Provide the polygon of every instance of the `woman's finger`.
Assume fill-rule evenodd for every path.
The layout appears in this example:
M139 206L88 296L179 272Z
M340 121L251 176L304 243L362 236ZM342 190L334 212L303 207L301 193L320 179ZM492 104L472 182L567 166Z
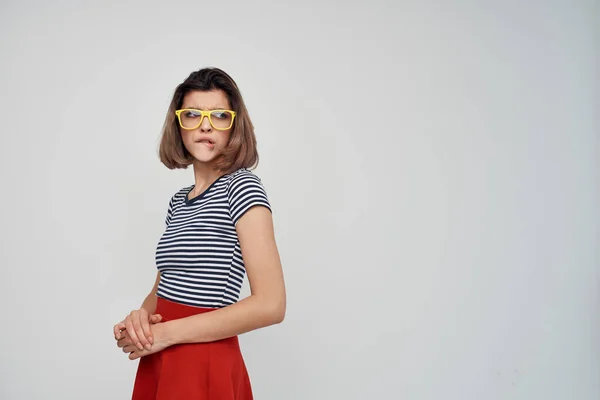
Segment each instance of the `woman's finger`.
M134 327L134 324L133 319L130 314L126 319L125 321L126 329L130 338L131 338L132 343L136 344L139 343L139 339L137 336L136 331Z
M124 321L122 321L120 322L114 326L114 336L116 340L117 340L121 339L122 335L122 331L126 329L126 327Z
M143 321L148 321L148 315L146 310L142 308L138 311L133 319L133 324L138 341L137 340L136 344L141 351L147 346L151 346L147 339L146 335L142 326Z
M153 314L151 317L150 322L153 323L157 323L161 321L162 320L162 316L159 314Z
M117 341L117 346L121 348L122 348L129 345L133 345L133 344L130 337L127 335L127 331L123 331L122 334L123 337Z
M138 350L134 345L128 345L124 347L122 349L124 353L130 353L135 351Z
M124 324L123 321L120 322L114 325L113 330L114 336L117 341L120 337L121 330L125 329L124 328Z
M143 343L146 338L149 345L153 344L153 339L150 324L158 323L162 321L162 315L158 314L153 314L148 317L148 319L143 319L144 312L148 315L146 311L134 310L122 321L115 325L114 324L113 330L114 336L117 341L123 339L125 330L126 331L132 332L131 339L132 341ZM140 325L140 329L136 329L135 320L141 321ZM146 323L143 321L149 321Z
M144 336L148 340L148 344L145 344L144 347L148 350L150 350L153 343L152 332L150 328L150 319L151 318L147 317L143 319L141 319L141 325Z

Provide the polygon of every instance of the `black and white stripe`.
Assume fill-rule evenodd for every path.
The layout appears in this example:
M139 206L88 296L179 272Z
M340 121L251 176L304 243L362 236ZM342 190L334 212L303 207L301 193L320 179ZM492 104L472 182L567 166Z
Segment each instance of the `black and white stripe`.
M157 292L157 296L176 302L193 306L211 308L220 308L237 302L245 274L245 268L235 226L245 212L255 206L264 206L271 210L265 189L260 180L254 173L244 167L232 173L222 176L201 194L190 200L186 197L194 186L188 186L178 191L170 200L165 220L166 228L158 243L156 254L156 265L161 274Z

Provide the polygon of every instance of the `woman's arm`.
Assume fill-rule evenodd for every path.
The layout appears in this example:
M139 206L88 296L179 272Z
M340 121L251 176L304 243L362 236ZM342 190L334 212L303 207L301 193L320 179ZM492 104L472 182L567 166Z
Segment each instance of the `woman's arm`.
M158 272L155 281L154 285L150 292L145 299L142 304L141 308L143 308L149 313L147 314L152 314L155 312L157 304L157 299L156 294L158 286L160 279L160 272Z
M170 345L185 343L210 342L237 335L260 328L279 323L283 321L286 309L286 294L281 263L275 240L273 224L271 212L265 207L259 206L250 209L241 217L236 226L251 291L250 296L232 305L213 311L163 323L163 331L166 342Z
M150 324L159 322L163 318L158 315L154 315L157 303L156 293L160 278L160 272L158 272L155 281L154 285L150 292L143 302L139 310L133 310L125 319L114 326L114 333L116 341L124 338L122 331L127 330L128 335L136 346L141 349L145 347L148 348L153 344L153 339Z

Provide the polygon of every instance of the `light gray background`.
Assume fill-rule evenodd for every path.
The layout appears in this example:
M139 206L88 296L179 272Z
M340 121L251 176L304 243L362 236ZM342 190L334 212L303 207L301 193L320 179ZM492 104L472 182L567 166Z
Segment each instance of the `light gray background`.
M162 231L168 199L176 190L193 182L193 171L168 171L156 156L161 124L174 88L192 71L207 66L220 66L238 81L257 129L261 162L257 171L270 195L289 296L287 319L280 325L242 335L241 342L257 399L545 399L600 399L598 106L598 1L525 1L299 2L292 4L232 1L122 2L2 2L0 7L1 219L0 399L128 399L137 365L115 347L111 326L140 305L155 276L154 249Z

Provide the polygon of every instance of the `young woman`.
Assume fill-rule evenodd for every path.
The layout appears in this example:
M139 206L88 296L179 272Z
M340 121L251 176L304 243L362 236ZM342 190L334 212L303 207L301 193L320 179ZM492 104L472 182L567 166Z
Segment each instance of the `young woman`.
M170 199L166 215L166 228L158 243L155 257L158 272L154 286L138 310L134 310L113 328L117 344L132 360L139 359L132 398L136 400L157 399L175 399L248 400L253 398L249 378L238 342L238 334L279 323L285 318L286 296L282 269L275 240L270 204L262 181L250 170L259 162L253 125L237 85L229 75L217 68L206 68L192 73L176 89L167 113L159 150L161 162L170 169L194 166L194 183L176 192ZM252 294L239 302L240 289L247 273Z

